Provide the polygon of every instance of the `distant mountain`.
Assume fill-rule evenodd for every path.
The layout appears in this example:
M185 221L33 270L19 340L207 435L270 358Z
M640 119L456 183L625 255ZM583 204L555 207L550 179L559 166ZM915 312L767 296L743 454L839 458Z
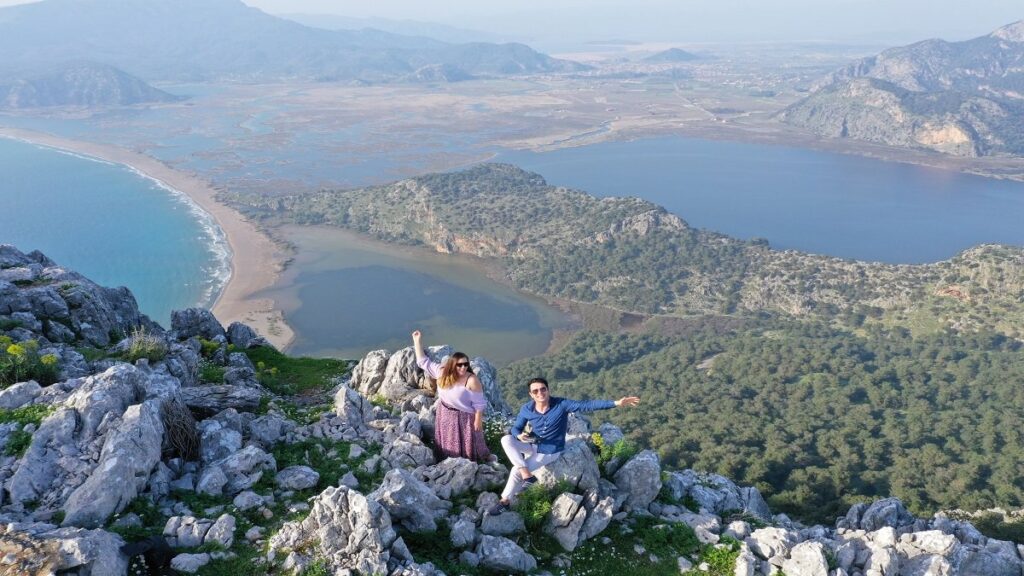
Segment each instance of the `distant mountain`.
M150 86L139 79L111 66L89 62L82 62L63 66L49 73L28 78L17 79L5 85L0 84L0 107L12 109L63 106L125 106L134 104L175 101L181 98Z
M683 50L678 48L670 48L647 57L643 59L644 62L651 63L673 63L686 62L700 59L700 56Z
M520 44L451 44L425 38L396 35L376 30L338 31L316 29L269 15L235 0L48 0L0 9L0 73L25 75L35 70L81 59L106 63L149 81L200 81L214 79L254 81L287 79L378 82L403 78L426 66L443 65L470 75L574 71L585 67L578 64L551 58Z
M396 20L381 18L357 18L331 14L288 13L275 15L310 27L331 30L360 30L369 28L400 35L425 37L445 42L456 43L487 42L497 42L501 40L497 35L485 32L458 28L436 23L407 20Z
M786 122L805 127L825 136L854 138L901 146L924 148L957 155L1024 154L1024 20L1001 28L988 35L962 42L930 40L888 50L840 69L824 79L812 94L784 111L780 116Z

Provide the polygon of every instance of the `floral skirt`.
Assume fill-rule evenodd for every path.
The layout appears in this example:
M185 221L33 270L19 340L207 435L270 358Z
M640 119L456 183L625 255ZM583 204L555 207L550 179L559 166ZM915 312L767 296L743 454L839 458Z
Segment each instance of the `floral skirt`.
M480 462L490 459L490 452L485 442L483 432L473 430L474 414L460 411L438 401L436 411L434 431L434 438L435 448L439 460L451 457L461 457Z

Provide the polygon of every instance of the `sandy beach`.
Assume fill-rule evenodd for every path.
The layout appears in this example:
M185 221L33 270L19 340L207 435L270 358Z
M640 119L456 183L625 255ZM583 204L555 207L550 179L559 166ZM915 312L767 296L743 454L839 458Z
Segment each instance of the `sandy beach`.
M294 334L271 299L255 297L257 293L273 284L282 269L285 255L273 241L239 213L215 200L215 190L211 184L194 175L174 169L151 157L110 145L73 140L38 132L9 128L0 128L0 136L12 138L68 151L128 166L147 176L186 195L211 216L223 232L231 251L231 276L212 309L217 318L225 327L236 320L252 327L280 350L292 343Z

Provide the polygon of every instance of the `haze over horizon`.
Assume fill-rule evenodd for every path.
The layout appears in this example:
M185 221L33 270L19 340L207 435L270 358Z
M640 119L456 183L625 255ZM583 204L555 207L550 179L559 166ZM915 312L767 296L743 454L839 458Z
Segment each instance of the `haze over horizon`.
M662 0L561 0L556 7L541 0L498 1L482 4L468 0L445 0L426 3L412 0L382 0L371 4L349 0L243 0L247 4L272 14L326 14L357 18L380 18L426 22L492 33L506 40L534 44L546 50L568 49L588 41L618 39L634 41L691 43L804 42L868 43L897 45L935 37L954 42L983 35L1024 17L1019 4L1005 0L984 0L973 4L970 11L964 12L962 3L951 0L899 0L891 3L883 0L841 0L824 3L808 0L781 0L770 5L744 0L693 0L684 4ZM29 3L24 0L0 0L0 7Z

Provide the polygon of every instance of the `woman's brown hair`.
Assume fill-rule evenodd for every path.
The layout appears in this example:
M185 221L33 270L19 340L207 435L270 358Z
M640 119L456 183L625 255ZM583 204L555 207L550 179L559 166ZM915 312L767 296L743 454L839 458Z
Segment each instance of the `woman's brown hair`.
M458 375L456 364L462 360L469 362L468 356L460 352L454 352L443 365L438 380L438 388L449 388L456 382ZM467 368L467 374L474 374L471 366Z

